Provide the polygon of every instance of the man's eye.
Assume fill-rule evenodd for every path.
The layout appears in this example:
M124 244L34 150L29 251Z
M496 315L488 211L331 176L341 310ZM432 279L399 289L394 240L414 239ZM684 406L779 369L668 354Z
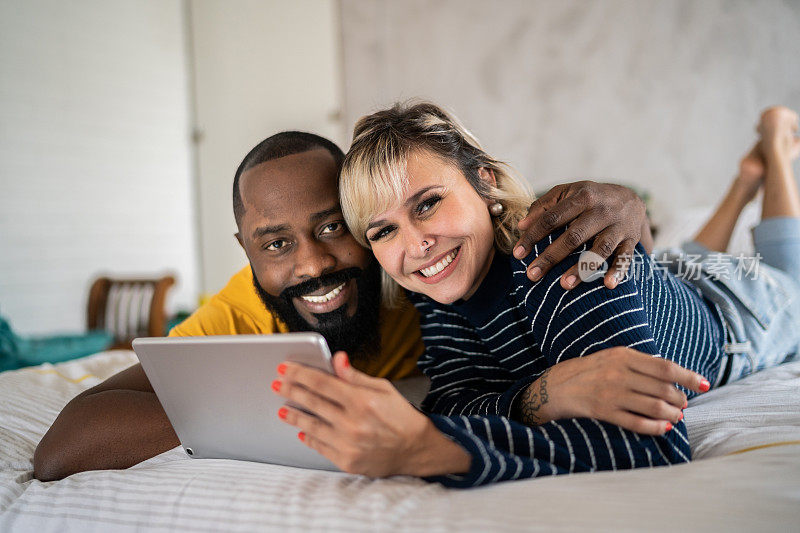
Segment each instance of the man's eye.
M417 205L416 210L417 214L420 215L425 213L438 204L442 197L438 195L434 195L423 201Z
M335 222L333 223L327 224L327 225L323 227L321 234L327 234L334 233L338 231L343 228L343 223L341 222Z
M369 236L368 235L368 240L375 242L389 235L394 230L394 226L387 226L375 232Z
M284 240L277 240L271 242L265 246L264 247L265 250L273 251L277 251L287 246L288 243Z

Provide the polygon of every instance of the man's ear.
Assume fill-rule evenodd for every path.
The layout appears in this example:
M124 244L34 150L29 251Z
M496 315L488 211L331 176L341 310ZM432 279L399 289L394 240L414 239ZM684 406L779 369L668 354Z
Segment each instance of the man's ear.
M237 233L234 234L234 236L239 244L242 248L242 249L246 251L245 249L241 235L238 231Z

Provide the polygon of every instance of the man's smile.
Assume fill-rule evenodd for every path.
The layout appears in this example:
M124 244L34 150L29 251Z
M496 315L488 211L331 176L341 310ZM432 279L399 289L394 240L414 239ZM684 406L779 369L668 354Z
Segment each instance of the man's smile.
M293 298L293 301L298 310L302 309L313 314L322 314L330 312L346 304L350 299L351 295L355 288L355 279L352 278L346 282L321 288L308 294Z

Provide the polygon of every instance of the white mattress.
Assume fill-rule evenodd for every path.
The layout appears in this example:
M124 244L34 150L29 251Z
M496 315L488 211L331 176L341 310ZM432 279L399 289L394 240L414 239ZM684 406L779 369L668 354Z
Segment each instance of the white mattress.
M32 479L32 455L38 441L69 398L136 361L132 352L114 351L55 366L48 365L0 374L0 531L115 531L138 530L244 531L261 530L402 531L612 530L617 531L733 530L796 531L800 520L800 362L783 365L707 394L691 402L685 416L696 461L690 464L647 470L585 474L512 482L471 490L450 490L412 478L375 480L349 475L227 460L192 460L179 447L127 470L84 472L56 482L42 483Z

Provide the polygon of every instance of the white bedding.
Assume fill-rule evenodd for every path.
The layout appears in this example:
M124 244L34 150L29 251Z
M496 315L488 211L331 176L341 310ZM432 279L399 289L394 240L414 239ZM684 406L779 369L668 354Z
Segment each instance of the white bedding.
M450 490L412 478L372 480L357 476L227 460L191 460L179 447L127 470L85 472L57 482L42 483L32 479L32 457L36 444L68 399L136 361L132 352L114 351L55 366L48 365L0 374L0 531L95 531L149 529L155 530L230 531L279 530L386 531L598 530L630 531L651 530L724 530L796 531L800 522L800 362L783 365L694 399L685 414L696 462L668 468L575 475L515 482L464 491Z

